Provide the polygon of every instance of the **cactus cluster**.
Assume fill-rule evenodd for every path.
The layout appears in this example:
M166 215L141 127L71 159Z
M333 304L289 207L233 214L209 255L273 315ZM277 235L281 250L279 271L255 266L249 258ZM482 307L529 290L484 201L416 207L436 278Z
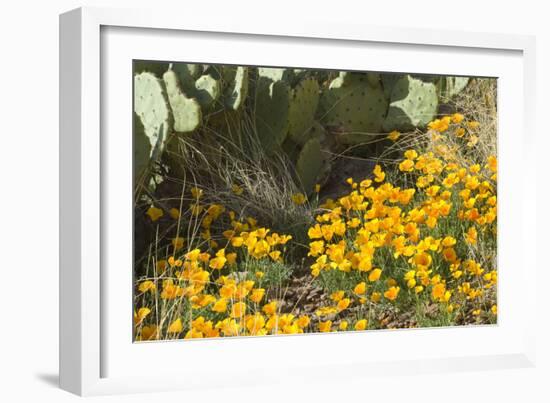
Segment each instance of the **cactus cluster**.
M440 99L447 99L462 91L468 82L468 78L416 76L407 74L315 71L303 69L207 65L183 63L140 62L134 63L135 159L136 174L148 166L150 161L158 161L171 136L185 136L197 132L205 125L216 127L216 122L224 124L227 114L238 120L244 110L249 115L259 141L268 154L285 152L295 164L297 180L306 191L311 190L324 165L323 150L337 144L354 144L367 142L373 135L394 130L404 131L424 126L436 116ZM332 136L327 133L341 133Z
M134 111L137 117L134 124L134 138L136 178L139 170L149 165L149 161L158 161L168 142L172 133L187 134L194 132L202 125L204 115L220 109L237 110L244 104L248 91L248 67L224 67L219 69L215 66L181 63L143 62L139 61L134 63ZM149 158L148 162L143 161L144 156Z

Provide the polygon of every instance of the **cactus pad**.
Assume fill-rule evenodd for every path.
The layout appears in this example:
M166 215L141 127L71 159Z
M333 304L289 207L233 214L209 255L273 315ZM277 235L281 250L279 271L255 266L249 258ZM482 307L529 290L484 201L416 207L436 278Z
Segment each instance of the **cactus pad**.
M216 100L220 97L222 88L219 79L219 74L218 69L214 66L209 66L197 64L179 63L172 63L169 68L175 72L178 79L181 91L189 98L195 98L205 111L212 107Z
M221 86L219 80L214 79L211 75L203 75L199 77L195 83L196 90L194 95L202 107L207 108L214 104L215 101L219 98L221 91Z
M402 76L401 74L387 73L382 73L381 76L381 80L385 96L388 100L389 101L391 97L391 93L395 84Z
M231 110L237 110L245 101L248 91L248 68L239 66L235 68L231 67L224 69L224 79L228 84L224 94L224 105Z
M134 111L140 119L143 126L145 135L149 139L151 158L155 157L161 153L170 132L171 123L170 112L161 81L152 73L148 72L144 72L134 76Z
M304 145L298 156L296 164L296 170L299 182L304 190L308 193L312 191L323 166L323 161L320 142L318 138L310 138Z
M259 77L256 84L255 111L254 115L256 128L259 139L264 149L270 151L281 145L285 139L288 131L289 118L290 89L287 83L283 81L273 81L267 78Z
M182 83L185 82L195 81L197 79L202 75L204 70L204 66L200 64L180 63L171 63L170 67L178 76L178 77Z
M134 74L145 72L149 72L154 74L158 77L162 77L163 73L169 68L169 64L164 62L150 61L135 61L133 65L134 69Z
M264 78L269 79L274 82L284 80L288 80L292 74L292 70L283 68L274 68L260 67L257 69L259 78Z
M199 104L195 99L187 97L182 91L177 75L172 69L164 73L163 77L174 121L174 130L178 132L186 133L194 131L201 124L201 109Z
M438 105L438 99L435 84L409 75L403 75L394 85L392 89L390 107L383 127L385 131L398 130L410 130L416 127L423 127L435 117Z
M324 125L341 127L344 131L365 132L380 132L387 110L387 102L381 84L368 79L365 74L341 72L339 76L331 82L328 89L323 92L320 103L321 120Z
M293 91L290 99L289 120L289 135L297 144L304 144L308 138L308 132L313 123L319 100L319 85L315 79L310 78L302 80Z
M134 177L134 181L137 181L146 171L150 160L151 150L151 145L147 136L146 135L144 127L139 116L134 112L133 135L133 147L134 157L133 161Z

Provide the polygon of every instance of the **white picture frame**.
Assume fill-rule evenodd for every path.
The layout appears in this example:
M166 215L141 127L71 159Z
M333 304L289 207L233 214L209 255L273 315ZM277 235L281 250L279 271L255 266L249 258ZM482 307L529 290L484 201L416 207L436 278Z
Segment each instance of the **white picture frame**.
M327 378L330 367L362 377L383 373L392 374L528 367L535 363L534 326L529 317L534 311L535 295L520 285L535 276L536 262L524 235L535 234L535 211L530 209L524 192L514 192L507 184L518 180L526 190L535 183L536 177L521 178L512 168L509 156L515 151L515 162L529 161L534 152L533 132L535 88L535 39L528 36L376 27L290 18L283 25L273 22L249 20L244 22L213 15L206 19L180 19L177 14L148 10L121 10L97 8L80 8L60 16L60 384L62 388L79 395L145 392L279 382L299 377L305 380ZM123 74L129 66L121 61L143 58L173 60L179 56L162 49L151 49L147 42L154 32L156 41L175 43L186 40L195 58L206 57L201 45L226 41L238 49L240 40L252 51L232 60L221 50L208 61L265 65L286 65L293 60L292 66L319 67L324 61L309 62L307 48L318 45L337 54L342 48L352 53L354 62L341 57L329 62L332 68L366 67L358 56L363 52L386 52L384 61L368 62L371 70L432 72L420 58L409 58L408 65L398 65L392 52L408 52L424 56L443 51L451 59L467 53L464 64L432 63L438 74L491 75L500 71L503 84L499 89L499 201L505 195L499 206L499 312L499 325L492 327L429 329L341 334L198 341L132 344L130 333L124 333L125 322L119 320L132 302L122 293L121 302L112 298L113 288L131 277L131 266L119 277L106 270L111 260L124 259L131 251L113 251L105 240L117 236L116 228L127 232L131 226L130 216L107 213L130 207L119 185L130 171L131 163L125 157L115 170L111 159L113 152L127 153L132 134L125 129L131 115L113 122L111 109L105 110L107 104L124 112L131 97L131 76L124 82L106 82L106 75ZM392 354L381 355L382 348L372 349L369 355L353 354L353 346L392 343L398 345L409 339L415 345L427 348L441 339L475 340L495 341L483 350L469 347L410 353L399 348ZM247 368L245 378L237 368L234 375L212 372L199 360L221 354L234 362L263 354L269 357L270 366ZM179 359L166 370L173 376L133 373L134 359L151 360L151 368L161 368L173 354L186 354L195 367L191 373ZM343 353L316 360L314 350L321 346ZM133 54L132 35L143 39L141 54ZM510 294L515 291L523 296L517 306L511 303ZM507 266L519 266L517 278L512 278ZM125 134L119 137L109 136L115 126ZM288 54L273 59L276 50L286 49ZM517 211L518 217L507 217L510 211ZM518 110L511 118L505 111ZM513 128L516 144L509 138ZM283 359L290 350L293 358ZM514 252L505 246L516 245Z

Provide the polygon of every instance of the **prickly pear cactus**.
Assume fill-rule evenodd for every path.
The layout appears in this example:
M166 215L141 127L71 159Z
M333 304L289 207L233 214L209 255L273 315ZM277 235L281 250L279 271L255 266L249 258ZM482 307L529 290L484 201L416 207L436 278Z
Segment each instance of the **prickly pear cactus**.
M321 144L319 138L310 138L304 145L298 156L296 164L296 170L299 182L304 190L308 193L312 191L323 166L323 160L321 150Z
M134 112L133 131L133 135L134 167L134 181L138 181L146 172L150 161L151 149L151 145L147 136L143 125L139 116Z
M144 129L144 134L148 138L150 146L150 158L157 159L163 149L171 129L171 117L167 99L161 81L152 73L148 72L144 72L134 76L134 111L139 117Z
M188 98L195 98L204 110L208 111L220 97L222 90L218 70L213 66L208 66L196 64L180 63L171 63L170 68L177 76L181 90Z
M388 100L389 101L391 97L391 93L395 84L403 75L401 74L386 73L382 73L381 76L381 80L385 96Z
M307 133L307 139L306 141L312 138L316 138L320 140L322 143L325 139L326 135L326 131L324 127L317 121L315 121L317 120L313 121L311 126Z
M416 127L423 127L435 117L438 106L437 86L431 81L413 77L409 75L403 75L394 85L392 89L390 106L383 127L384 131L399 130L410 130Z
M165 84L169 102L172 111L174 123L174 130L183 133L188 133L194 131L201 124L201 108L199 103L194 98L189 98L183 93L176 73L172 70L169 70L163 74L163 79Z
M290 88L288 84L284 81L274 81L267 77L259 76L256 85L255 102L254 119L259 140L263 147L267 152L272 151L283 143L287 135L289 122Z
M323 92L320 102L320 117L323 125L340 127L342 131L365 132L372 133L381 131L387 109L388 104L379 80L369 79L364 74L341 72L339 76L331 82L328 89Z
M373 87L376 87L381 84L380 83L381 79L381 75L378 73L366 73L366 77L369 84Z
M308 139L309 130L312 126L319 101L319 86L317 80L310 78L301 81L293 91L290 99L289 120L288 134L292 140L299 144L304 144Z
M196 90L194 95L200 104L203 108L208 108L214 104L214 103L219 97L221 93L221 86L219 80L214 79L211 75L203 75L199 77L195 83Z
M238 67L230 67L224 68L223 73L224 81L228 84L224 92L224 106L231 110L237 110L243 105L248 93L248 68L240 66Z
M169 66L177 75L180 81L184 87L189 84L189 85L199 78L203 74L205 66L200 64L180 63L171 63ZM189 90L189 88L184 88L184 90Z

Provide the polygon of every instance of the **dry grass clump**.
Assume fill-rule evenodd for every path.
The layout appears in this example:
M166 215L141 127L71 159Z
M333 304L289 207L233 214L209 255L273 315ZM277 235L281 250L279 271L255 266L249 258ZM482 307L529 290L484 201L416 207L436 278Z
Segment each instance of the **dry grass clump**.
M457 111L468 117L471 120L479 123L476 132L478 139L478 143L476 149L476 153L481 160L486 159L491 155L496 155L497 149L497 79L481 78L473 78L465 89L449 101L451 106Z

